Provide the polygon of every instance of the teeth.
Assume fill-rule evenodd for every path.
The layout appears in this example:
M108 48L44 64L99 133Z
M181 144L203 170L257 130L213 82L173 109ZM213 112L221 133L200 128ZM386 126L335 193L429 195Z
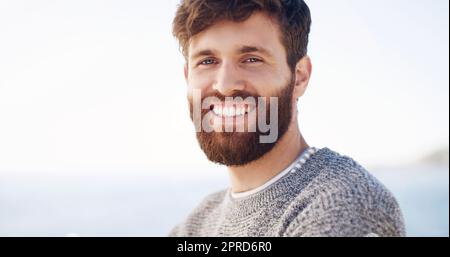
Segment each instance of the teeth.
M219 108L215 106L214 105L213 111L215 115L219 115L220 113Z
M230 116L235 116L236 114L236 108L234 107L230 107Z
M249 110L249 106L239 107L232 106L230 107L223 107L220 105L214 105L213 111L215 115L219 116L232 117L236 116L245 115Z

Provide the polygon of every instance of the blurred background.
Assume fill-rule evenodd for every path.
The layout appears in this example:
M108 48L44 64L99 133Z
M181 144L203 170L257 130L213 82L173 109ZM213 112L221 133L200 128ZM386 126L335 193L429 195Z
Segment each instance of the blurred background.
M193 126L189 120L183 75L183 60L176 41L171 35L171 22L179 0L159 1L129 0L125 1L95 0L62 1L0 0L0 236L164 236L193 209L205 195L229 186L226 168L209 163L197 145ZM354 158L387 186L397 198L404 214L408 236L449 236L449 2L445 0L422 1L416 0L377 1L345 0L308 0L313 20L309 51L313 64L313 76L306 94L299 102L299 121L302 132L311 146L327 147Z

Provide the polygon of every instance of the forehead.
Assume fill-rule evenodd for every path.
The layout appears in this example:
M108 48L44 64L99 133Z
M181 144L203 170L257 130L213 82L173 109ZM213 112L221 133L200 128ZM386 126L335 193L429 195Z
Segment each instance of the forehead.
M206 49L221 52L232 51L243 46L261 46L274 54L274 55L285 54L285 50L281 40L279 27L275 20L265 14L260 12L256 12L246 20L242 22L235 22L226 20L218 22L210 27L191 38L188 49L189 57L197 51L201 51Z

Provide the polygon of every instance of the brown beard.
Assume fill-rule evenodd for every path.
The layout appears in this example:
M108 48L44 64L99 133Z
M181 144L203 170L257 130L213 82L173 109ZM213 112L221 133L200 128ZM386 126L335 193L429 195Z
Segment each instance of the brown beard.
M270 97L278 97L278 130L277 139L272 143L260 143L260 135L268 135L270 131L265 133L261 132L256 125L256 132L203 132L205 131L196 132L197 139L201 148L209 160L216 163L228 166L241 166L257 160L270 151L287 130L292 117L292 98L294 86L294 82L292 79L289 84L284 87L278 92ZM260 96L255 96L245 92L236 92L231 97L242 97L243 100L249 96L256 99ZM218 93L212 95L202 96L202 100L209 96L214 96L223 101L226 97ZM191 119L193 119L193 100L188 98L189 102ZM266 121L269 121L270 108L266 108ZM211 110L202 110L202 121L205 114Z

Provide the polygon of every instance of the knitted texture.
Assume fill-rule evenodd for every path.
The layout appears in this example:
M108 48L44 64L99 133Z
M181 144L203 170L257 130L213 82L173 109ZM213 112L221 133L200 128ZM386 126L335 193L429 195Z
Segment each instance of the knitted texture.
M195 208L185 220L170 231L169 236L246 236L250 237L309 236L405 236L404 220L397 201L388 189L351 158L339 154L327 148L319 150L305 163L297 170L290 172L264 190L242 198L232 198L230 188L209 195Z

